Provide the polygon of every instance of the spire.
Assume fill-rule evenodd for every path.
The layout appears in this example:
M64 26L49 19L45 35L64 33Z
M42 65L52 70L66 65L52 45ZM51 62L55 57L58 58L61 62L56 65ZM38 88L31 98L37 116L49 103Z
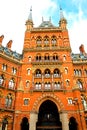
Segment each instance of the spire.
M30 13L28 19L28 20L32 21L32 5L30 9Z
M60 18L59 25L63 31L64 30L66 29L67 21L64 16L63 13L61 6L60 9Z
M60 8L60 20L64 19L63 11L61 7Z
M29 16L27 21L26 22L26 30L32 30L33 29L33 25L32 14L32 8L31 6Z

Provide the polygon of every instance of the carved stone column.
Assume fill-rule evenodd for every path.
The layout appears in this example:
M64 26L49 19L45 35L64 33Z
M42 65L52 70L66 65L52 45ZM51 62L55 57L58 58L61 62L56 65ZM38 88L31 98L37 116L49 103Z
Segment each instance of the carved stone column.
M60 114L60 119L62 123L62 130L69 130L69 125L68 116L67 112L63 112L61 113Z
M30 126L29 130L36 130L36 124L38 116L38 113L36 112L30 112L30 119L29 128Z

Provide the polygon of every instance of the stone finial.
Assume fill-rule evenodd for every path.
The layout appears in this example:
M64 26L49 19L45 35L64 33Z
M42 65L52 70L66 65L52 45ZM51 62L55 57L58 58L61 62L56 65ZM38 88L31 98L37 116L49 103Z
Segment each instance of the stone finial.
M7 44L6 47L9 49L11 49L12 43L14 41L10 40Z
M1 35L0 38L0 45L2 45L2 42L4 38L4 35Z
M80 53L85 54L85 52L84 45L82 43L79 48L80 52Z

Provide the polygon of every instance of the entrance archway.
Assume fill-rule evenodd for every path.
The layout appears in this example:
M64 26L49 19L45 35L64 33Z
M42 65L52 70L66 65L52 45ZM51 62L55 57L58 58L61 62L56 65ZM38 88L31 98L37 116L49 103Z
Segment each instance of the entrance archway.
M71 117L69 121L69 130L77 130L77 123L75 118L73 117Z
M38 119L37 126L37 130L62 130L62 125L60 121L58 110L56 105L53 101L49 100L45 100L47 101L44 101L41 105L39 109Z
M21 130L29 130L29 125L28 120L25 116L22 120L21 125Z

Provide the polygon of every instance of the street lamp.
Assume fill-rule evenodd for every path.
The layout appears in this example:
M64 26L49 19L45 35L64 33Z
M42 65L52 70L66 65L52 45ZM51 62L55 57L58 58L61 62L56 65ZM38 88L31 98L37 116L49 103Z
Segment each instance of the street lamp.
M78 106L78 110L80 119L81 125L81 129L83 130L83 128L81 116L82 116L80 112L80 108L78 100L78 98L74 98L73 103L73 104Z

